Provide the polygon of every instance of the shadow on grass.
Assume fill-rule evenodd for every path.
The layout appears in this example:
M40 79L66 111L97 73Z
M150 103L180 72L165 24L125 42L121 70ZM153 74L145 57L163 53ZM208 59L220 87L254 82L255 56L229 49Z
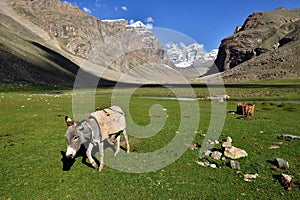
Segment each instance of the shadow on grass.
M87 146L87 143L83 144L82 144L76 155L74 159L68 158L66 157L66 153L67 152L63 151L60 152L62 157L61 160L63 166L62 170L64 171L68 171L71 169L75 162L77 158L82 158L81 162L87 166L94 169L96 168L91 165L91 164L87 162L86 150L85 146ZM111 138L109 141L107 140L104 141L104 152L105 150L105 149L110 148L115 152L116 148L115 149L113 141ZM96 153L99 153L99 149L98 145L95 145L92 150L92 156L98 167L100 164L100 163L98 159L95 157ZM127 149L121 146L120 145L120 149L126 151Z
M83 144L77 153L74 159L68 158L66 156L66 152L62 151L61 150L61 154L62 156L61 161L63 165L62 171L69 171L72 167L76 160L76 158L81 157L82 159L82 163L91 168L94 168L90 163L86 162L87 157L86 154L86 149ZM99 161L98 160L94 158L95 162L96 160L97 165L99 165Z

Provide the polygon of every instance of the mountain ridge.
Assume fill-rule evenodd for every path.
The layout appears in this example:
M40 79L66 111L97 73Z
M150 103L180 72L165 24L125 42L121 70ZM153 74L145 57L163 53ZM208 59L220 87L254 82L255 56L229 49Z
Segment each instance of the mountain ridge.
M2 1L0 11L3 16L1 19L1 47L0 52L2 59L0 68L2 80L9 81L28 81L53 85L66 85L71 86L77 77L77 73L80 69L101 80L108 80L108 82L117 82L122 76L126 76L126 82L131 83L148 83L171 82L175 80L166 77L178 77L171 72L168 66L165 51L154 37L150 37L152 42L145 41L145 36L141 37L135 29L128 29L127 22L120 20L112 22L102 21L87 14L72 5L55 0L42 0L36 1L20 0L18 1ZM140 81L138 75L139 71L144 71L149 74L146 81L144 76ZM149 64L156 65L157 69L151 68L153 73L151 77L151 70L140 66ZM135 66L140 68L137 70L132 70ZM126 74L128 70L133 71L129 74ZM108 56L108 53L113 53L114 55ZM154 80L153 76L157 76L157 80ZM20 60L15 63L14 60ZM95 54L97 57L95 61ZM109 44L110 41L113 45Z
M214 66L208 71L207 75L221 72L224 82L237 82L255 80L263 80L287 78L299 78L300 76L300 22L300 9L291 9L279 8L274 11L260 12L256 12L248 16L243 25L237 27L233 35L229 36L221 41L219 48L219 52Z
M28 0L0 1L0 55L1 59L0 68L0 80L5 81L25 81L51 85L72 86L78 77L78 73L81 69L82 75L81 80L100 80L101 84L115 84L121 80L125 83L144 84L185 83L197 83L203 81L201 75L209 69L206 75L220 72L225 82L235 82L284 78L299 78L300 74L300 9L289 10L281 8L273 11L253 13L245 21L243 25L237 27L234 34L222 40L214 66L214 54L206 53L200 44L185 45L182 49L173 49L174 56L173 63L169 60L170 54L170 49L164 49L158 40L148 28L138 23L130 24L125 20L100 20L88 14L69 4L56 0L44 0L34 1ZM176 64L182 65L187 63L192 66L185 68L177 68Z

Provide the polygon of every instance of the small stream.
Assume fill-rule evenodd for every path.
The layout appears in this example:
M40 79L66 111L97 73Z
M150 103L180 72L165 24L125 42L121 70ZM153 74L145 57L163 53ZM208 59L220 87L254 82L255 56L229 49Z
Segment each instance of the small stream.
M186 101L199 101L202 100L198 98L184 97L170 97L152 96L142 96L138 98L151 99L168 100ZM300 104L300 100L257 100L251 101L251 100L248 102L257 103L276 103L278 104L283 103L296 104ZM243 102L241 101L231 101L234 102ZM243 100L244 103L247 100Z

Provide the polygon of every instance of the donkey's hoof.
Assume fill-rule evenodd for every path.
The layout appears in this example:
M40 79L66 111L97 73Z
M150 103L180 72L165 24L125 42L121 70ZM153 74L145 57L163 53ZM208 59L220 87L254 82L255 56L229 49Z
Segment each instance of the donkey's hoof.
M99 172L101 172L104 166L104 164L100 164L99 167Z
M95 161L91 163L94 168L98 167L97 166L96 162Z
M120 151L116 151L114 154L114 156L117 156L118 155Z

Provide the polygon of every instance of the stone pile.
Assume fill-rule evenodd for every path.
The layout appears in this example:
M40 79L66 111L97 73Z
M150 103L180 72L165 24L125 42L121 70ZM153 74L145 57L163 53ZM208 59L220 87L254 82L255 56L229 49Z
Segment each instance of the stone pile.
M237 159L245 157L249 156L248 155L246 151L242 149L236 147L232 145L232 138L227 136L227 140L222 144L220 149L213 150L208 150L202 155L206 158L212 158L212 159L217 161L219 160L226 161L227 158L231 159L228 164L231 168L239 170L241 169L240 164L237 160ZM202 166L209 166L213 168L217 168L217 165L206 160L207 161L197 161L198 164ZM209 140L208 141L209 144L218 144L219 142ZM221 168L221 166L218 167Z

